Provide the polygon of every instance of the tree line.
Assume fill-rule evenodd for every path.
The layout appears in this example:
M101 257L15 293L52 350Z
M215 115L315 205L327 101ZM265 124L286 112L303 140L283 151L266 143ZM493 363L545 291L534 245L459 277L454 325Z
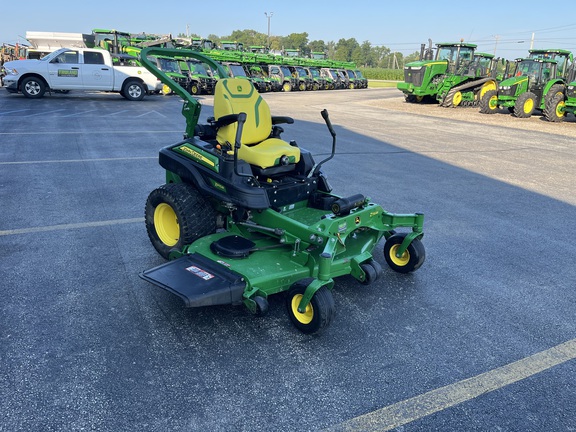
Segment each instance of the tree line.
M402 70L405 63L419 59L419 51L406 56L398 52L393 52L390 48L383 46L373 46L369 41L365 41L360 44L355 38L342 38L337 41L329 41L317 40L309 41L308 32L298 33L292 33L286 36L270 36L269 40L266 34L247 29L233 31L231 35L219 36L211 34L206 37L217 44L223 40L243 43L245 47L250 46L268 46L271 50L278 51L285 49L299 49L302 56L307 57L313 52L326 52L329 59L340 61L352 61L359 67L367 69L375 68L382 69L397 69ZM194 34L188 35L180 34L179 37L201 37Z

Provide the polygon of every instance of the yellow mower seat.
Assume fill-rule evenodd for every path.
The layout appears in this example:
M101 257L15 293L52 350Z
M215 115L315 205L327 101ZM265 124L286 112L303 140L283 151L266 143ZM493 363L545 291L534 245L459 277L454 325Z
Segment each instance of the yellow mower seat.
M250 164L264 169L280 165L283 158L287 156L289 163L297 163L300 159L300 148L291 145L287 142L277 138L270 138L272 130L272 119L269 107L249 80L236 78L219 79L215 87L214 105L214 117L217 121L221 117L232 114L246 113L247 118L242 130L241 145L238 151L238 157ZM217 132L217 141L221 144L229 143L233 146L235 142L237 127L237 122L219 128Z

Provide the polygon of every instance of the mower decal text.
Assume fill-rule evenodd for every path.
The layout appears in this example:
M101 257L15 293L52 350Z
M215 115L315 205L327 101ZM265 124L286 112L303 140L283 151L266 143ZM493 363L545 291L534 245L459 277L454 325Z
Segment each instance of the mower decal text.
M193 149L185 144L175 148L176 151L193 159L205 166L206 166L217 172L218 172L218 168L216 160L206 156L198 151Z
M231 267L231 265L230 264L226 262L221 260L217 260L218 263L227 267Z
M186 270L190 272L204 280L209 280L215 277L215 276L195 266L191 266L186 268Z
M58 72L58 76L61 77L78 77L78 70L60 70L59 68Z
M338 232L340 233L348 231L347 230L347 224L348 223L344 222L340 224L339 224L338 228Z

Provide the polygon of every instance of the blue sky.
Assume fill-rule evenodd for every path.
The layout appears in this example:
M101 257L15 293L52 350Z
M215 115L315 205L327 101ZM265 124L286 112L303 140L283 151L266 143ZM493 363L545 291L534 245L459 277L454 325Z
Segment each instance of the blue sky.
M561 48L576 51L576 19L569 12L571 8L567 2L564 14L556 7L553 11L540 1L508 2L460 3L439 0L433 1L385 2L325 0L303 1L238 0L161 2L144 0L136 1L97 2L93 1L29 0L23 3L6 2L2 9L2 23L0 27L0 43L24 42L25 31L42 31L88 33L94 28L109 28L136 33L142 32L164 34L185 33L188 25L190 32L204 37L213 34L221 36L229 35L233 30L251 29L267 34L267 18L264 12L273 12L271 20L271 34L285 36L291 33L307 32L310 40L337 41L341 38L354 38L360 43L367 40L374 45L384 45L406 55L419 50L420 44L431 38L434 42L452 42L460 40L478 44L478 50L511 59L527 54L534 33L534 48Z

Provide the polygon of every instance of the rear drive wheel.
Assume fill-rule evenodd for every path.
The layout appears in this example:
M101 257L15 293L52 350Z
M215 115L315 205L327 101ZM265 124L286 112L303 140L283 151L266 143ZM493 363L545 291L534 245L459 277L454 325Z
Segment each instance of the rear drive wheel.
M489 90L481 97L480 104L480 112L486 114L492 114L498 111L498 98L496 90Z
M290 82L284 82L282 88L284 92L288 92L292 91L292 86Z
M417 239L413 240L408 247L400 257L397 256L397 252L406 236L406 233L400 233L394 235L387 239L384 246L384 256L389 266L395 271L401 273L408 273L419 269L425 260L425 248L421 241Z
M123 89L123 96L127 99L133 101L139 101L143 99L145 95L146 91L142 83L138 81L134 80L129 80L124 84Z
M170 183L162 186L152 191L148 197L145 209L145 222L148 235L154 247L160 255L167 259L171 250L176 249L180 250L185 246L200 238L216 231L216 225L217 213L210 204L198 191L194 186L184 183Z
M43 80L35 77L27 77L22 81L21 86L21 91L25 97L30 98L42 98L46 90L46 86Z
M553 122L562 122L565 117L565 102L563 94L558 94L550 100L546 101L546 106L544 111L544 115L548 121Z
M537 97L534 93L530 92L525 92L518 97L515 103L514 108L514 115L519 118L530 118L537 106Z
M307 306L305 312L299 312L298 307L306 289L313 279L307 278L294 283L289 290L286 301L287 311L291 321L297 329L304 333L309 334L316 333L327 327L333 319L335 312L335 303L331 292L327 288L323 286L316 292Z

